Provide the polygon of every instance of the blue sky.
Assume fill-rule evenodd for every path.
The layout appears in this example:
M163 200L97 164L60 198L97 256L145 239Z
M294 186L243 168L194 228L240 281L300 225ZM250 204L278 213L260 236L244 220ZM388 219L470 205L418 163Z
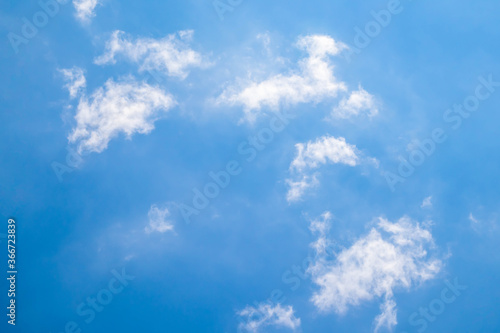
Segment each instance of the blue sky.
M5 249L8 218L17 220L17 327L10 326L2 313L2 332L330 332L499 332L498 239L500 235L498 131L500 92L499 4L489 1L273 1L157 1L69 0L60 2L52 16L44 15L38 1L1 4L1 135L0 211L1 215L0 246ZM217 191L212 197L193 204L196 191L207 191ZM36 33L23 26L45 18ZM0 282L2 304L6 305L8 285ZM211 177L223 172L220 186Z

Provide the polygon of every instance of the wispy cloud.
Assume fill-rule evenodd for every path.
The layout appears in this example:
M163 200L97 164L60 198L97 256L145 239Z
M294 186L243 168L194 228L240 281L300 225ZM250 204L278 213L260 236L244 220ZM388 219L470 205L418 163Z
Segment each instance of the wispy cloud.
M256 307L248 306L237 314L246 319L246 322L240 324L239 329L243 331L252 332L260 332L261 329L267 326L271 326L295 330L300 327L301 322L300 319L296 318L292 306L286 306L284 307L280 304L272 305L261 303Z
M347 143L345 139L341 137L337 138L328 135L317 138L315 141L310 141L306 143L299 143L295 145L297 153L295 159L291 162L290 171L292 175L292 179L288 179L289 190L287 194L287 201L293 202L301 199L306 190L312 187L319 185L317 174L310 174L312 170L316 169L322 165L329 164L342 164L350 166L356 166L360 160L356 147Z
M62 69L58 71L63 75L64 79L67 83L65 84L65 88L67 88L71 98L74 98L81 94L86 87L86 81L85 74L83 69L76 67L69 69Z
M423 201L420 207L423 208L432 208L432 196L428 196L430 197L426 197Z
M184 79L188 76L190 68L202 68L208 66L209 62L203 58L201 54L190 48L189 44L192 40L193 34L193 30L187 30L172 34L160 39L146 38L138 38L134 39L126 34L122 31L117 30L113 32L105 47L105 52L94 60L95 63L101 65L116 63L116 58L120 55L127 60L138 64L140 72L147 71L159 71L164 73L165 75Z
M168 231L173 231L174 228L173 221L167 219L172 215L168 207L161 208L156 205L152 205L148 213L148 217L149 221L148 226L145 227L145 232L148 234L155 232L164 233Z

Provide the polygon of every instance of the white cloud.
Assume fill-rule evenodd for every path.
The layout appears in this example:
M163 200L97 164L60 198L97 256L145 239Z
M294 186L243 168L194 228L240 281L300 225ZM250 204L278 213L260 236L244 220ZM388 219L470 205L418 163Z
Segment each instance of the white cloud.
M375 99L371 94L366 91L360 86L358 90L352 92L348 98L344 98L339 102L338 106L333 109L331 114L332 118L341 118L345 119L353 116L357 116L363 113L370 117L372 117L378 114L378 110Z
M396 302L388 296L380 307L381 312L375 319L375 333L382 327L393 328L397 323L397 315Z
M95 16L95 8L99 2L98 0L73 0L73 4L75 8L76 12L76 17L82 22L87 23L89 22L91 18Z
M320 311L325 312L335 311L338 315L346 313L350 307L357 306L364 302L382 298L381 313L375 320L376 330L383 326L391 328L396 324L396 304L394 300L394 291L404 289L408 290L413 286L417 286L424 281L434 278L442 266L442 261L429 253L434 247L432 235L429 231L407 217L403 217L394 224L381 217L376 226L372 228L368 234L358 240L350 247L343 250L332 260L328 260L322 252L318 252L315 262L309 268L314 283L319 286L319 290L313 296L311 300ZM319 232L319 239L326 237L324 232Z
M117 30L112 33L111 38L107 41L104 54L96 58L94 62L100 65L116 63L116 56L121 55L126 59L139 65L139 72L156 70L164 72L166 75L176 77L183 79L187 77L190 68L201 67L205 67L209 65L203 58L201 54L190 48L188 44L192 39L193 34L192 30L181 31L176 34L171 34L161 39L145 38L138 38L134 40L121 31Z
M62 74L64 76L64 80L67 82L65 86L68 90L71 98L75 98L85 89L86 85L86 80L83 69L76 67L69 69L63 69L59 70Z
M430 197L426 197L423 201L420 207L423 208L432 208L432 196L428 196Z
M271 77L266 80L258 82L250 80L241 85L229 87L216 100L217 104L238 105L243 105L246 118L250 122L254 121L261 109L266 107L276 110L281 106L292 106L300 103L317 102L329 97L336 97L339 93L347 90L346 85L334 76L333 67L330 62L329 57L340 53L347 46L325 35L312 35L299 38L295 46L309 54L298 62L298 69L285 74L279 74Z
M240 316L246 318L246 322L240 324L238 329L249 332L259 332L262 327L271 326L287 328L294 330L300 327L300 319L296 318L292 306L288 306L284 307L279 304L273 306L269 304L261 303L256 307L248 306L237 314Z
M77 144L79 153L84 151L93 152L101 152L106 149L110 140L123 133L129 138L136 133L146 134L154 130L154 122L160 118L176 104L173 97L159 88L129 78L119 82L109 79L103 86L99 88L89 97L84 95L80 98L75 116L76 124L68 138L69 142Z
M307 190L307 189L315 187L319 185L316 175L309 176L304 174L301 179L296 181L288 179L286 181L289 187L287 194L287 202L294 202L300 200L304 194Z
M290 169L295 178L299 180L288 179L287 182L289 189L287 193L287 201L292 202L299 201L307 189L317 186L319 182L316 174L312 175L307 175L310 171L317 168L322 165L329 163L336 164L343 164L351 166L356 166L359 162L360 158L358 157L356 147L347 143L343 137L337 138L331 136L324 136L317 139L313 142L301 143L296 144L297 155L290 165Z
M330 162L334 164L339 163L355 167L358 161L358 157L356 154L356 147L347 143L343 137L337 138L330 136L322 136L314 142L310 141L305 144L301 143L296 144L297 154L296 158L292 162L290 168L298 171L302 171L307 168L312 169L316 168L320 165Z
M148 213L149 225L145 227L145 232L148 234L155 232L163 233L169 231L173 231L174 227L173 222L167 219L171 214L168 208L160 208L156 205L152 205Z
M472 215L474 214L470 213L468 219L469 217L469 219L473 224L477 224L480 222Z

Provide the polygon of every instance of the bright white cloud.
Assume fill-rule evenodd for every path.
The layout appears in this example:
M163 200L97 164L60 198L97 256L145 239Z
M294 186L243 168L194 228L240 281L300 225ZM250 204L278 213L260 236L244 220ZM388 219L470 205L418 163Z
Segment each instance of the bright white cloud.
M430 197L426 197L423 201L421 205L421 208L432 208L432 196L428 196Z
M397 323L396 318L397 311L394 296L395 290L408 289L435 277L442 267L442 261L429 253L434 247L432 233L407 217L403 217L393 224L384 218L379 218L377 225L371 229L369 233L355 242L352 246L343 250L332 260L327 259L322 251L318 252L315 262L309 268L314 283L319 286L319 290L312 296L312 301L320 311L325 312L333 311L339 314L345 314L350 307L357 306L364 302L382 298L381 313L375 320L376 330L384 326L391 328ZM319 233L319 239L327 237L323 227Z
M69 69L61 69L60 71L64 77L64 79L67 83L65 85L69 92L71 98L75 98L81 93L82 93L86 86L86 80L83 69L76 67Z
M73 4L75 8L76 12L76 17L82 22L87 23L89 22L91 18L95 16L95 7L98 5L99 1L97 0L73 0Z
M148 213L149 224L145 228L145 232L148 234L155 232L164 233L168 231L173 231L174 227L173 222L167 219L171 214L168 208L160 208L156 205L152 205Z
M356 166L360 160L358 156L356 147L347 143L343 137L337 138L331 136L323 136L314 141L310 141L306 143L300 143L296 144L297 155L290 165L290 171L295 179L288 179L287 182L289 189L287 193L287 201L292 202L299 201L307 189L317 186L319 182L316 174L310 175L308 173L322 165L330 163L333 164L343 164L351 166Z
M110 140L116 137L121 133L125 134L128 139L135 133L147 134L154 129L154 122L165 115L175 104L173 97L159 88L129 78L119 82L110 79L101 87L96 90L90 97L85 95L80 98L75 116L76 126L68 137L70 143L77 144L79 153L84 151L91 152L101 152L106 149Z
M324 136L317 139L314 142L310 141L305 144L301 143L296 144L297 154L296 158L292 162L290 168L298 171L302 171L307 168L312 170L322 164L326 164L329 162L335 164L340 163L355 167L359 159L356 153L356 147L347 143L343 137L337 138L330 136Z
M285 74L279 74L259 82L250 80L240 85L227 88L216 100L218 104L234 105L243 105L246 118L250 122L254 121L261 109L266 107L276 110L281 106L292 106L300 103L319 102L328 97L336 97L339 93L347 90L346 85L334 76L333 66L330 62L329 56L337 55L346 47L343 43L337 42L327 35L312 35L299 38L295 46L309 54L298 62L298 69Z
M139 65L139 71L160 71L169 76L177 77L181 79L186 78L191 68L200 67L205 67L209 65L203 58L201 54L190 48L188 44L192 41L193 31L191 30L181 31L176 34L171 34L161 39L143 38L132 39L123 32L117 30L112 33L111 38L107 41L104 54L96 58L94 62L100 65L116 63L117 56L121 55L126 59Z
M348 98L344 97L339 103L337 107L334 108L331 114L332 118L343 118L343 119L362 114L366 114L367 116L372 117L378 114L378 110L374 96L367 92L360 86L358 90L352 92Z
M268 326L287 328L294 330L300 327L300 319L295 317L292 306L286 306L284 307L280 304L273 306L269 304L261 303L256 307L248 306L237 314L242 317L247 321L240 323L239 328L240 330L250 332L260 332L261 328Z

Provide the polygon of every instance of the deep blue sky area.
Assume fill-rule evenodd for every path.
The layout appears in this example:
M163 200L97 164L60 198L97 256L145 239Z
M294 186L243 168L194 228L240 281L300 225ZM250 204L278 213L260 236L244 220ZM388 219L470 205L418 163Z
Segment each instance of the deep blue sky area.
M179 1L45 0L20 2L4 1L0 6L0 152L0 275L7 276L8 219L16 222L16 325L8 324L9 281L0 278L0 332L152 332L500 332L499 240L500 234L500 142L498 138L500 119L500 3L493 1L444 1L403 0L335 1L192 0Z

